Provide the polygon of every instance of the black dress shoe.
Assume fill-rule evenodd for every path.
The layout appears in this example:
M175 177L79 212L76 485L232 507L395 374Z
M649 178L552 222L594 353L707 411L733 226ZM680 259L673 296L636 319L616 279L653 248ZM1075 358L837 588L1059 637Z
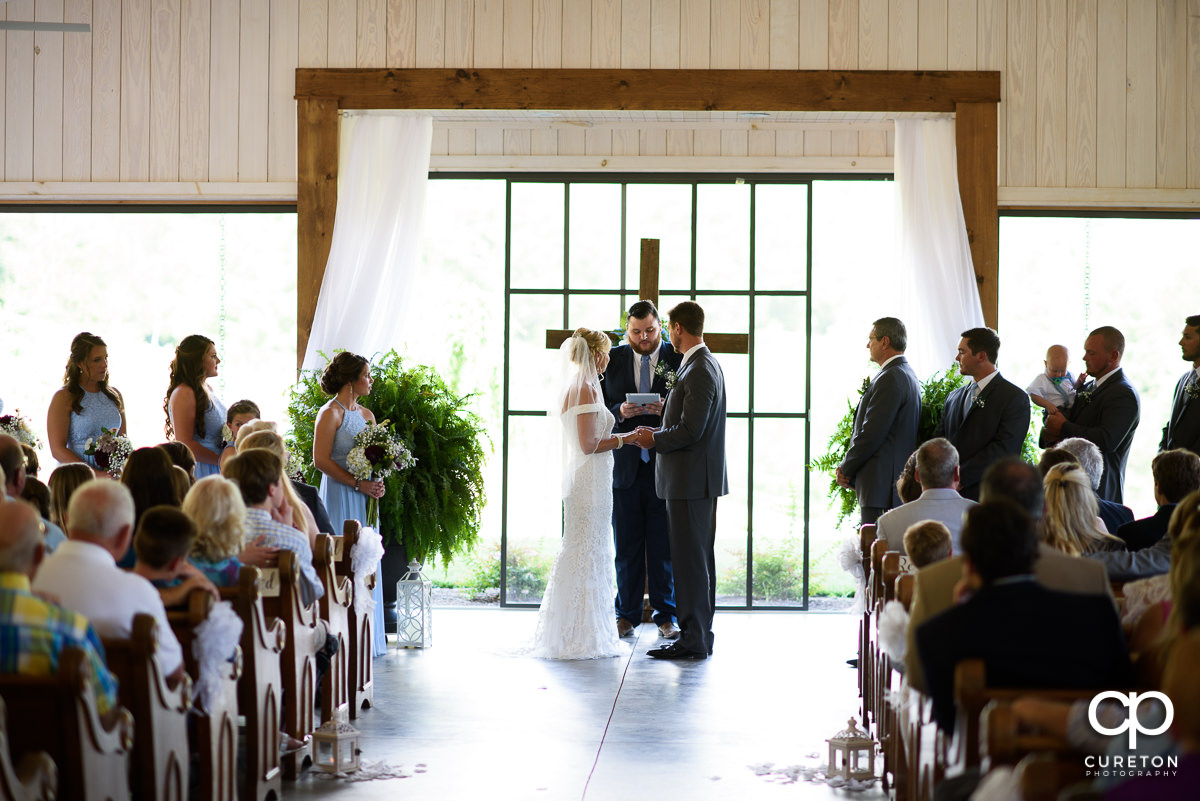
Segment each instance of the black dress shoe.
M676 642L674 642L664 647L652 649L647 652L648 656L658 659L675 660L702 660L707 659L708 654L704 652L695 652L681 646Z

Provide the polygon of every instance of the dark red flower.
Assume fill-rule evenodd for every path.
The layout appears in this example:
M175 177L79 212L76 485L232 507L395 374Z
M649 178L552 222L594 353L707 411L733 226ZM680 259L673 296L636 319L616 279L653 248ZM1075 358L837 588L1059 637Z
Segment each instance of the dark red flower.
M365 448L364 453L367 460L373 465L379 464L384 458L386 454L385 448L380 445L370 445Z
M94 456L97 466L102 470L108 470L110 463L110 453L103 451L97 451Z

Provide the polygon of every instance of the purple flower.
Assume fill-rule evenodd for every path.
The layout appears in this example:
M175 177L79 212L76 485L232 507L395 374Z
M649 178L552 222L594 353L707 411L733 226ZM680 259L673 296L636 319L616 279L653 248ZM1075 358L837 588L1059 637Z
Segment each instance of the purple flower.
M386 449L380 445L369 445L364 450L364 455L371 464L375 465L380 463L384 458L386 454Z

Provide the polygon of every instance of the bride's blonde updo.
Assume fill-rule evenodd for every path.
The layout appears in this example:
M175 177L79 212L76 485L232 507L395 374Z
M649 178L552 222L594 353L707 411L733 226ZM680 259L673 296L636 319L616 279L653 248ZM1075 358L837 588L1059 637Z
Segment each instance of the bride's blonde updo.
M611 338L604 332L580 327L572 333L572 339L582 339L586 344L588 353L593 357L609 352L612 346ZM583 348L571 348L571 360L576 363L581 363L583 352Z

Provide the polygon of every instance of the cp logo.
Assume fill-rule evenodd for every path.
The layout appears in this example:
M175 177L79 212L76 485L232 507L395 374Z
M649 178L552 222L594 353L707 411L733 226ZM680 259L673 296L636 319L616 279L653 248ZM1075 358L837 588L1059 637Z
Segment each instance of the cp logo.
M1100 734L1115 736L1128 730L1129 750L1135 750L1138 732L1151 736L1160 734L1166 731L1172 723L1174 714L1172 702L1165 694L1155 691L1140 693L1135 692L1125 693L1114 691L1106 691L1095 696L1090 703L1088 710L1088 718L1093 729ZM1110 698L1129 708L1129 717L1115 728L1104 727L1097 718L1097 709L1100 702ZM1149 729L1142 726L1138 716L1139 705L1145 698L1157 698L1163 703L1166 712L1164 722L1157 728Z

